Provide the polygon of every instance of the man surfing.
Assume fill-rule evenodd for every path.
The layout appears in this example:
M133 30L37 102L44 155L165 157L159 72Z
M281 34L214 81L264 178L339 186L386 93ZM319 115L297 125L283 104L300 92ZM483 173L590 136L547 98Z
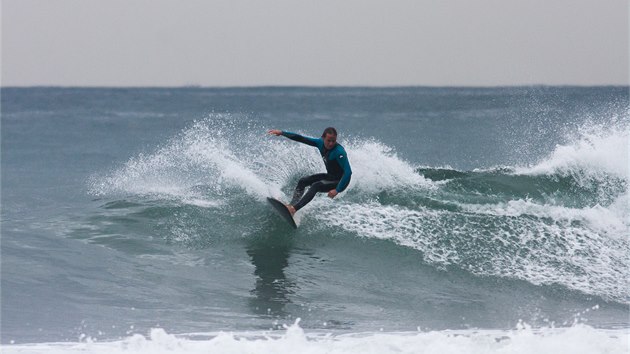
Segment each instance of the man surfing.
M312 146L317 147L325 164L327 173L321 173L301 178L298 182L291 201L287 207L292 216L300 209L312 200L316 193L321 192L327 192L329 197L333 198L339 193L346 189L350 181L352 172L345 149L341 145L337 143L337 133L336 129L332 127L328 127L323 132L321 138L306 137L298 134L279 130L268 130L269 135L284 136L290 139ZM307 186L311 186L305 195L304 191Z

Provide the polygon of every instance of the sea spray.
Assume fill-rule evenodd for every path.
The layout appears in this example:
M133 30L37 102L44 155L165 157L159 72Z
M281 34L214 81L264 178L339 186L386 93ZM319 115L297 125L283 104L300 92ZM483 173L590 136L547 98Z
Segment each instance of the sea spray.
M307 353L317 354L322 353L356 354L419 353L453 354L458 353L482 354L501 353L524 353L555 354L559 352L568 352L578 354L606 353L617 354L627 353L630 336L626 330L602 330L579 324L564 328L533 328L524 323L520 323L515 330L479 330L396 332L373 332L338 334L305 332L297 322L285 328L284 333L271 332L253 333L224 332L209 334L196 334L192 336L170 334L160 328L151 329L147 335L136 334L118 341L96 342L89 340L79 343L47 343L24 345L8 345L3 348L4 353L85 353L98 354L133 353L137 354L182 353L217 353L224 354L250 353L254 354Z
M344 229L362 237L387 239L422 252L426 261L439 267L456 266L482 276L499 276L526 280L534 284L562 284L568 288L626 303L630 302L627 272L630 266L627 255L629 247L627 211L628 177L624 169L624 147L627 142L627 131L612 130L606 135L590 135L567 146L559 146L539 164L528 168L504 168L473 172L452 172L447 180L441 179L438 189L417 188L411 191L401 185L393 185L387 192L375 195L378 201L353 203L350 198L333 210L322 205L314 214L320 222ZM619 159L602 163L597 156L607 156L614 151L620 152ZM433 169L424 167L421 171L432 176Z
M628 223L624 216L627 210L628 178L623 169L623 152L615 159L603 161L599 158L620 150L627 138L627 130L614 130L585 134L566 146L559 146L538 164L528 167L510 167L473 171L459 171L415 166L398 156L393 149L373 138L352 138L344 141L354 173L349 189L332 203L324 198L317 198L300 213L305 228L315 224L333 229L341 229L360 237L384 239L422 252L425 262L438 267L455 266L478 275L522 279L537 285L556 284L613 301L630 302L627 284ZM211 224L214 230L230 229L237 234L251 234L252 226L245 228L233 223L240 219L260 218L257 211L264 196L282 197L290 194L297 178L321 170L318 157L312 148L266 135L264 128L251 123L246 130L235 128L230 117L218 115L195 123L151 154L133 157L123 166L102 177L92 177L91 192L98 195L148 195L153 199L174 199L183 204L171 219L159 223L169 226L165 238L190 244L204 244L202 225ZM204 212L195 211L195 207L206 208Z
M343 342L366 349L421 351L425 348L449 348L460 340L472 349L468 330L490 335L487 346L496 352L529 351L616 352L600 334L626 338L628 325L627 255L628 195L627 178L616 167L618 147L626 150L624 127L628 122L628 87L374 88L2 88L2 185L2 352L14 342L39 352L73 346L82 333L98 348L111 343L117 351L124 341L163 343L173 352L197 339L203 348L222 331L224 343L214 342L218 352L286 335L278 326L302 317L294 345L280 340L279 348L296 349L328 336L330 349L347 337L366 337L365 342ZM268 128L286 129L315 137L328 125L337 127L355 173L348 190L334 199L319 194L300 214L303 222L297 230L290 229L266 204L263 195L276 193L287 201L299 177L324 170L316 149L265 133ZM513 346L511 331L520 318L532 326L525 344L538 343L538 348ZM402 345L402 334L436 336L433 345ZM585 331L572 324L576 312L599 305L599 310L585 314ZM570 329L579 336L555 336Z

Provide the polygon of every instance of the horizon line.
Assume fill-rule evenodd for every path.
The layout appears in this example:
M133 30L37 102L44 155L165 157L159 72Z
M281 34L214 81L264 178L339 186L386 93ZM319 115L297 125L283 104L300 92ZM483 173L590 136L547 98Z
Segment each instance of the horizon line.
M325 88L338 89L357 88L372 89L395 88L477 88L481 89L494 88L515 88L538 87L564 87L568 88L609 87L613 87L626 88L630 87L630 83L624 84L515 84L493 85L222 85L210 86L193 84L169 86L163 85L150 86L138 85L123 85L119 86L111 85L5 85L0 85L0 89L48 88L69 89L74 88L97 89L237 89L290 88L306 88L321 89Z

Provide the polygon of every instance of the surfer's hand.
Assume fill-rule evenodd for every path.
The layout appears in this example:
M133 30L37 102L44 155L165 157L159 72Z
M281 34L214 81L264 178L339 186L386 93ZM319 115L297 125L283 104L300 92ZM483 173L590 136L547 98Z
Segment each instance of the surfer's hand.
M333 198L339 193L335 190L337 189L332 189L334 190L330 190L328 193L328 196L331 198Z
M271 135L275 135L278 136L282 135L282 131L281 130L277 130L274 129L270 130L267 132Z

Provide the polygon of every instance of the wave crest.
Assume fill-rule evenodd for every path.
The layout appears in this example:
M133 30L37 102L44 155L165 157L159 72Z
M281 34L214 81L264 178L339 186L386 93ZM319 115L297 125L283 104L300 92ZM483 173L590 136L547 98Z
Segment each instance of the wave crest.
M630 265L627 257L629 224L627 156L629 131L622 129L584 133L573 143L558 147L539 163L531 167L511 167L471 171L414 166L397 155L395 150L374 139L354 138L341 142L347 149L354 173L348 191L333 201L326 198L317 198L300 212L305 232L313 223L361 237L384 239L421 251L426 262L441 267L457 267L476 274L522 279L535 284L560 284L568 288L615 301L630 303L630 291L627 287ZM90 178L90 192L98 196L166 199L184 204L186 208L178 207L173 220L161 223L172 226L165 238L193 244L206 244L198 237L209 237L207 230L242 235L252 231L238 221L244 219L267 220L260 214L267 210L259 205L269 195L286 199L299 177L324 170L319 155L312 147L266 135L266 129L253 123L239 124L229 115L215 115L194 124L153 152L132 157L126 163L104 175ZM195 208L214 209L203 213L197 212Z

